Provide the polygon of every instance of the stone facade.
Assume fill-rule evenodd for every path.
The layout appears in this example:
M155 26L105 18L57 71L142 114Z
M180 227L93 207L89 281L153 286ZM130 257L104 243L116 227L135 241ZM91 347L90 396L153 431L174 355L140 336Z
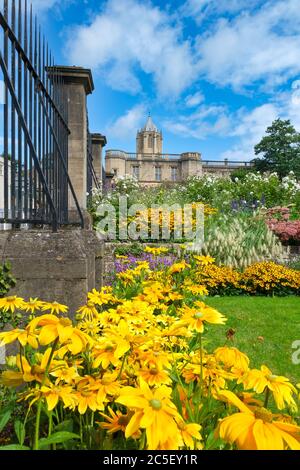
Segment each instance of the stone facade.
M180 154L163 154L163 136L149 116L145 125L142 129L137 132L136 145L136 153L130 153L120 150L107 150L105 158L105 164L106 174L118 176L132 175L136 177L141 183L149 185L158 185L164 182L170 182L183 181L192 176L200 176L203 174L215 174L221 176L229 176L233 170L251 166L249 162L210 161L206 160L203 161L199 152L187 152Z

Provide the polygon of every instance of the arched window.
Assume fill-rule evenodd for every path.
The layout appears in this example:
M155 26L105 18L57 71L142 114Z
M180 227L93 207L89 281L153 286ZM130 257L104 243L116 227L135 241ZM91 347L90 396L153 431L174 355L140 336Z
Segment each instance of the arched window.
M154 141L153 136L151 133L148 137L148 146L149 148L153 148L154 144Z

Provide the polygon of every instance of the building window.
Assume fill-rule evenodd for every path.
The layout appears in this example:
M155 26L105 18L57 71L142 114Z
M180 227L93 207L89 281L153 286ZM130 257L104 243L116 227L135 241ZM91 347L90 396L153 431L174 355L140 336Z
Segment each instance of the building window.
M118 169L113 169L112 172L114 175L115 176L119 175L118 174Z
M132 168L132 172L133 176L137 179L139 179L140 175L140 167L138 166L133 166Z
M173 181L177 181L178 171L177 167L171 167L171 180Z
M156 166L155 169L155 180L157 181L161 181L161 167Z
M148 148L153 148L154 144L154 140L152 135L149 135L148 140Z

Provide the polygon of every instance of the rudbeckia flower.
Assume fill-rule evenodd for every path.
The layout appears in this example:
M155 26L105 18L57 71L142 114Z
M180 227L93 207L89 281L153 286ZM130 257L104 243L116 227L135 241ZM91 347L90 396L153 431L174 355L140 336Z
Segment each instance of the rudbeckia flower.
M235 443L240 450L284 450L288 449L295 450L300 450L300 427L292 424L276 420L270 411L262 407L248 407L233 393L227 390L221 392L219 398L229 402L241 411L221 420L215 435L232 444Z
M178 435L179 431L174 418L181 419L175 406L170 399L172 389L164 385L152 391L144 381L140 380L140 388L126 387L120 390L120 395L115 401L124 405L135 412L126 427L125 436L127 438L133 435L141 428L146 430L147 444L147 448L151 450L155 450L162 447L168 439L173 439L178 440Z
M202 440L201 434L200 433L201 427L199 424L193 423L186 423L183 421L179 421L177 424L180 431L183 442L185 446L189 449L194 449L195 445L194 439L199 441Z
M234 347L218 347L214 352L215 357L217 361L223 363L226 368L230 368L233 367L239 370L246 371L249 369L249 359L246 354L243 353Z
M42 386L40 390L43 397L46 399L48 410L49 411L53 410L57 405L60 399L62 401L65 408L69 408L74 409L76 405L77 401L76 396L72 387L68 385L57 385L49 384L49 386Z
M168 374L162 369L156 366L151 366L148 368L144 368L140 370L137 374L147 383L151 386L156 385L161 385L163 384L170 385L172 381L171 380Z
M68 307L55 301L53 302L44 302L43 305L42 310L45 311L50 310L50 314L54 314L65 313L68 311Z
M100 412L99 414L104 417L107 422L97 422L101 428L106 429L109 435L120 431L125 432L126 428L133 414L122 414L122 412L118 410L115 413L109 405L108 409L110 416ZM132 436L134 439L140 437L141 434L138 430L137 434Z
M210 265L208 264L213 264L215 262L215 258L213 258L210 256L202 256L194 255L194 258L200 265L205 266Z
M184 313L178 323L176 324L188 326L192 330L196 330L199 334L204 332L204 323L217 324L223 324L227 321L226 317L219 312L215 309L206 305L202 302L196 302L194 307L190 307L186 306L180 310Z
M263 365L260 370L256 369L250 370L243 379L243 382L245 389L252 389L258 393L258 394L262 393L267 389L272 393L277 406L279 410L283 409L287 404L295 409L296 405L292 395L297 393L296 388L290 383L289 379L283 376L279 376L272 374L271 370Z
M18 340L21 346L25 347L28 343L32 348L37 349L38 347L37 335L30 331L29 327L28 326L25 330L21 329L16 329L6 332L1 332L0 335L0 347Z
M5 312L10 311L14 313L16 309L22 309L24 304L24 299L16 296L12 296L8 297L0 298L0 310L2 310Z
M60 344L64 347L62 352L60 353L69 351L75 355L86 349L87 345L91 343L91 338L83 332L78 329L73 327L70 319L64 317L60 318L54 315L47 314L36 318L30 322L28 327L32 331L37 332L40 345L47 345L58 339ZM37 327L41 327L38 332Z

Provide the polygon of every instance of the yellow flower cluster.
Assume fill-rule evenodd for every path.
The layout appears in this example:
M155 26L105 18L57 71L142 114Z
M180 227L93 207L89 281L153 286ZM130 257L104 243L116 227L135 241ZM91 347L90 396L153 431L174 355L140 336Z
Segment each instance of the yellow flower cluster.
M300 293L300 271L293 270L281 265L279 265L273 262L262 262L260 263L256 263L248 267L244 272L241 280L243 288L250 293L261 292L270 292L282 289L285 290L292 290L296 293Z
M268 295L275 293L282 294L292 293L300 295L300 272L275 263L270 261L266 261L253 264L244 270L244 272L239 272L232 268L225 266L219 266L212 264L202 265L200 269L196 268L195 275L196 280L207 288L210 293L221 294L234 290L254 294L258 293Z
M134 222L139 226L141 230L146 230L151 235L151 226L154 220L157 225L159 231L161 232L163 228L168 229L172 235L175 229L177 230L181 228L184 239L184 232L195 228L197 219L199 216L198 212L201 211L204 217L208 217L216 213L217 209L213 208L206 204L199 202L190 204L191 216L192 214L190 227L185 219L185 210L181 207L175 208L166 214L166 210L162 207L155 208L148 208L143 211L139 211L136 216L128 217L128 223Z
M18 400L28 403L28 415L34 421L34 438L30 446L38 450L40 441L41 413L45 410L44 422L49 418L49 426L42 431L50 436L53 428L71 419L79 440L76 448L105 448L106 436L110 436L110 449L123 440L122 447L159 450L215 448L264 449L300 449L300 428L293 420L292 415L297 409L297 391L287 378L274 375L266 366L251 370L249 358L235 347L221 347L210 353L203 349L205 334L218 325L227 322L223 314L205 304L206 289L203 285L190 283L193 275L191 266L183 260L164 270L153 272L145 262L119 276L115 286L94 290L88 294L87 303L78 310L75 324L68 318L58 315L67 308L57 303L46 304L34 298L27 302L18 297L1 299L1 309L17 309L32 314L26 327L0 333L0 346L17 341L21 350L14 358L10 358L8 368L1 374L1 381L4 386L20 387ZM197 259L196 274L210 266L207 259ZM267 407L270 400L276 408L291 413L285 416L271 412ZM41 312L47 306L50 313ZM28 432L28 441L33 433Z

